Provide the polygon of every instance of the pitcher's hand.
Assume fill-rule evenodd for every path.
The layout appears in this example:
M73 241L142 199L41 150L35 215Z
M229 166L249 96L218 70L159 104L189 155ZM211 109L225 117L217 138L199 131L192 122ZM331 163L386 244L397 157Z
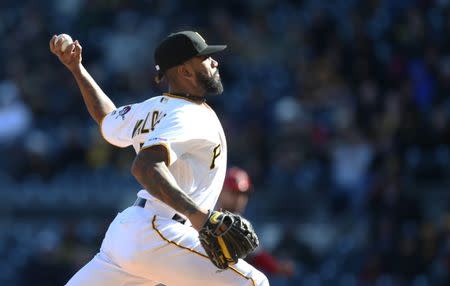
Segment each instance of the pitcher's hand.
M63 53L61 50L62 41L57 41L57 37L55 34L50 40L49 44L51 52L56 55L61 62L72 72L75 70L80 68L82 59L82 48L77 39L72 43L68 45Z

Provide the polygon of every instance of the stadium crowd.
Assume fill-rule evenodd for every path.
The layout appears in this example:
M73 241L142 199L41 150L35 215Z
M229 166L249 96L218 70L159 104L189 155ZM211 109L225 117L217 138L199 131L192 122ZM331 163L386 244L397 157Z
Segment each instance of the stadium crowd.
M70 75L48 51L48 41L53 34L69 33L83 45L84 63L108 95L119 105L158 95L165 87L154 82L153 48L167 33L187 29L199 30L212 43L228 43L228 50L217 58L225 90L224 95L208 99L222 120L229 144L229 163L247 169L255 186L247 213L260 231L263 245L277 257L293 259L296 273L288 277L271 277L271 285L450 285L450 195L445 193L450 187L450 0L343 0L339 1L311 0L196 1L166 0L42 0L5 0L0 2L0 196L3 217L0 221L0 285L60 285L97 250L106 226L116 210L132 202L137 185L128 172L134 155L132 150L120 150L105 143L87 112L75 83ZM101 205L103 211L96 212L96 205Z

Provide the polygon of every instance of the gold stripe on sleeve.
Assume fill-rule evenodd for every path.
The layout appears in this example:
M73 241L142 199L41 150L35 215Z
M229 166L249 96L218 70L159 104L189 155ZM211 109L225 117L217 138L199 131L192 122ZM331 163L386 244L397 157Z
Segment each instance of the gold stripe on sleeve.
M104 119L111 113L107 113L109 114L105 114L101 119L99 123L100 131L100 133L104 140L109 143L112 144L108 139L107 141L107 139L103 132L102 127Z

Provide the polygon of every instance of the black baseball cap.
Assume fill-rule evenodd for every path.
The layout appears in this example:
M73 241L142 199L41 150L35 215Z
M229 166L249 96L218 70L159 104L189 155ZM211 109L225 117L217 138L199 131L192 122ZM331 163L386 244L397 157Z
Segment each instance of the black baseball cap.
M158 72L158 77L160 80L168 69L181 64L186 61L196 56L203 55L210 55L223 50L228 46L224 45L208 45L204 39L199 33L192 31L183 31L171 34L159 44L154 53L155 67Z

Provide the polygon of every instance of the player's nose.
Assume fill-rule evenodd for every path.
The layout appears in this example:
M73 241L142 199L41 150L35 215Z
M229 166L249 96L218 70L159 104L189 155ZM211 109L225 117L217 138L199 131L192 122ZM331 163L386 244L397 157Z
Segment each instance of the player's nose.
M218 63L218 62L211 57L211 64L212 68L217 68L219 64Z

